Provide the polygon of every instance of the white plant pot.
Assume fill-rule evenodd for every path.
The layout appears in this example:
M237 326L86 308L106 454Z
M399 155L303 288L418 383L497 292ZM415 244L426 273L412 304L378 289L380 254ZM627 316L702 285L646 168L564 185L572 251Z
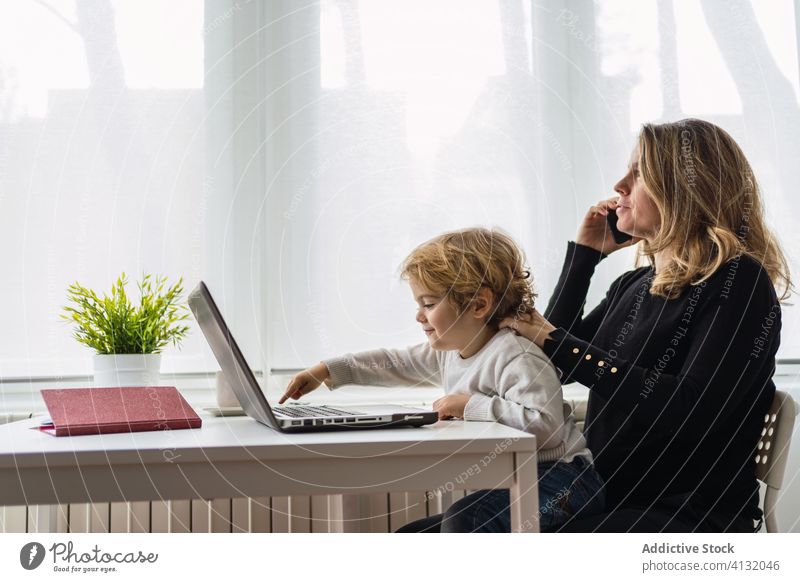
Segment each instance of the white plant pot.
M161 354L94 354L94 386L99 387L126 387L158 386L160 381L160 374Z

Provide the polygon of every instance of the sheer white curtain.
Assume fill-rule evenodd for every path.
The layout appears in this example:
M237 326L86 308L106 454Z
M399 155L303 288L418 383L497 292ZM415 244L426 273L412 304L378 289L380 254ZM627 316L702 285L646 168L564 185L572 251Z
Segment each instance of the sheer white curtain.
M58 320L68 284L75 282L106 291L123 270L133 283L144 271L176 278L183 275L188 287L206 271L207 225L214 220L201 200L214 194L204 179L204 5L198 0L167 2L132 0L26 0L0 3L0 263L3 267L0 290L3 312L0 339L0 378L91 374L91 351L72 340L70 328ZM165 350L164 371L196 370L204 365L201 339L196 333L183 344L183 351Z
M800 239L798 235L798 199L795 193L800 182L800 166L796 163L800 150L796 137L800 131L800 112L798 108L798 4L789 0L770 2L694 0L690 1L655 0L633 3L614 0L596 4L593 20L575 21L567 28L573 36L586 27L593 32L592 48L597 51L599 79L595 100L606 104L599 115L603 134L631 134L644 121L666 122L687 117L700 117L720 125L733 135L752 163L763 194L768 222L789 256L795 283L800 275ZM792 359L800 358L800 323L796 306L783 306L783 329L779 358ZM616 144L605 150L604 167L618 167L627 150Z
M263 59L264 151L265 333L261 344L270 368L301 367L331 354L377 346L403 345L422 341L409 291L396 275L400 260L417 244L442 231L476 224L501 226L526 248L543 308L560 270L564 249L589 204L612 193L611 188L623 171L641 123L699 116L720 124L735 136L753 162L765 193L770 220L790 255L798 256L791 195L797 183L797 47L795 6L788 0L767 3L648 0L640 2L448 2L323 0L319 2L270 3L269 13L263 14ZM600 266L588 302L595 303L615 276L632 267L632 253L619 253ZM782 357L797 354L795 311L785 311Z
M546 172L568 179L571 168L568 138L542 114L535 68L531 6L520 3L472 2L325 2L285 5L287 13L270 14L266 30L269 60L266 71L268 161L266 197L271 204L267 226L269 362L272 368L299 367L327 355L382 345L403 345L422 341L411 294L398 275L399 263L414 246L445 230L474 225L497 225L509 231L528 251L539 288L548 288L566 236L556 232L554 218L574 201L568 191L551 198L545 195ZM292 27L285 38L274 39L272 27ZM545 173L541 157L546 154L557 160ZM539 145L547 138L547 152Z

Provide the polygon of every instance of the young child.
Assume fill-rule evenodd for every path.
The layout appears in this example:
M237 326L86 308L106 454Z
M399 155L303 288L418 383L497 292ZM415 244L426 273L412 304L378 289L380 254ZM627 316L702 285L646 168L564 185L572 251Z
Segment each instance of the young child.
M532 312L535 296L522 252L510 237L496 229L472 228L441 235L417 247L403 262L402 277L408 281L418 306L416 318L429 341L404 349L378 349L325 360L292 378L280 402L301 397L325 382L331 390L346 384L391 386L441 385L446 395L432 403L440 418L498 422L537 435L540 513L540 529L555 529L581 508L583 516L604 510L603 481L593 468L592 457L568 407L563 404L561 386L554 366L537 345L507 329L498 329L500 320ZM510 531L509 492L504 489L478 491L455 502L446 513L410 523L399 531Z

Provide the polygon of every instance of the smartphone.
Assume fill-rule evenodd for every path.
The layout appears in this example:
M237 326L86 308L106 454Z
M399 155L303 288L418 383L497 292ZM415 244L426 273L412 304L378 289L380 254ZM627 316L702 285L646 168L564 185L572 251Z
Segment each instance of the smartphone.
M608 225L614 239L617 244L621 244L633 239L632 235L623 232L618 229L617 226L618 217L615 210L609 209L607 216L606 216Z

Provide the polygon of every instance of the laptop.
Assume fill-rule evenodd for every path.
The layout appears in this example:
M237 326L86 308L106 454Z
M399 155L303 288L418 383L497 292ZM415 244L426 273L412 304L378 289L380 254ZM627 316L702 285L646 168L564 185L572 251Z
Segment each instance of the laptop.
M267 400L230 331L207 286L201 281L189 296L188 301L191 310L212 350L225 378L246 414L252 418L274 429L284 432L307 432L325 430L342 430L376 428L417 427L437 422L438 414L434 411L394 406L359 406L357 410L321 405L303 405L271 406Z

